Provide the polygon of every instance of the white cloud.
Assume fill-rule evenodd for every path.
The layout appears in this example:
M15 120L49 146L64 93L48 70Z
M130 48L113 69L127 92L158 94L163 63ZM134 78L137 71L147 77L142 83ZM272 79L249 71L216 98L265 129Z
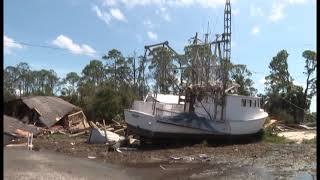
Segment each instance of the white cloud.
M307 0L285 0L286 3L291 4L303 4L307 3Z
M271 15L269 16L269 20L272 22L276 22L281 20L284 19L285 16L284 13L285 4L281 3L274 3L272 6Z
M52 41L52 45L53 44L61 48L69 50L71 53L76 54L81 54L91 56L93 56L96 51L88 45L86 44L82 44L80 45L73 42L73 40L68 37L64 35L59 35L56 39Z
M147 21L143 21L143 25L150 29L153 29L154 28L154 24L149 20L145 20Z
M171 6L176 7L192 7L196 6L204 8L215 8L219 6L224 6L225 4L225 0L118 0L120 1L112 0L104 0L102 5L112 6L119 5L119 1L120 2L124 5L129 8L133 8L137 6L144 6L153 5L159 7ZM231 0L233 4L236 0Z
M127 21L125 16L124 15L121 11L120 9L116 8L112 8L108 11L110 12L102 11L98 6L94 5L93 4L92 10L96 13L97 17L103 21L107 24L110 24L111 20L114 19L120 21L126 22Z
M215 8L219 6L224 6L225 4L225 0L172 0L174 1L169 1L168 4L173 6L184 7L191 7L198 6L204 8Z
M103 6L116 6L117 4L117 0L103 0L103 4L102 2Z
M158 10L156 10L156 14L157 14L163 18L164 20L169 22L170 20L171 22L171 18L168 12L167 13L167 9L164 7L162 7Z
M99 19L101 19L103 21L107 24L109 24L111 20L111 16L110 14L106 12L102 12L99 8L98 6L94 5L92 9L93 9L94 13L95 12Z
M4 53L7 54L11 54L13 49L20 49L24 47L20 44L14 41L14 39L10 38L5 35L4 36Z
M252 29L251 33L252 35L256 35L260 32L260 28L258 26L254 26Z
M111 8L110 10L110 14L113 15L111 16L120 21L126 21L126 19L122 12L121 13L120 9L115 8Z
M264 13L263 12L261 8L254 5L250 5L250 16L256 17L259 16L263 16Z
M166 1L160 0L121 0L121 2L125 5L130 8L132 8L136 6L141 6L152 5L156 5L161 6L166 3L164 2Z
M285 8L287 8L289 6L297 5L301 5L305 4L310 0L275 0L273 3L271 11L269 18L270 21L273 22L277 22L284 19L286 16L284 12Z
M237 7L236 9L232 9L232 15L237 16L240 14L240 11Z
M158 38L157 34L153 32L149 31L147 33L148 37L152 40L157 40Z

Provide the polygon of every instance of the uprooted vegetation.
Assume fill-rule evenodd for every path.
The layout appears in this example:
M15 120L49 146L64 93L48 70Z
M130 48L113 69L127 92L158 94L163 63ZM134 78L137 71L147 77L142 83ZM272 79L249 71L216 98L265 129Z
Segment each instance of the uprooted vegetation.
M312 143L316 136L315 128L304 125L294 124L285 124L284 122L275 120L275 119L268 118L265 123L264 128L262 131L262 139L264 142L281 144L304 143Z

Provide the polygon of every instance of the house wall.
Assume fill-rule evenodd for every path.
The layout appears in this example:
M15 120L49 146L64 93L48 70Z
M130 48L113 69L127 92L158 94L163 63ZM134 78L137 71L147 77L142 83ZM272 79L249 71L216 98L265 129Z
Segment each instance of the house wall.
M11 101L4 104L4 114L8 115L9 116L17 118L18 120L25 121L29 121L31 118L31 114L32 114L30 110L22 101L23 100L13 100L15 101Z

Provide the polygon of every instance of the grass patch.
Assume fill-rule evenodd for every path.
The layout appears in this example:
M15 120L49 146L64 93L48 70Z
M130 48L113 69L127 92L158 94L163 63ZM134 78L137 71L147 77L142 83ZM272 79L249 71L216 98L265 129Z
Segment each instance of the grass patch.
M306 123L307 126L312 127L316 127L317 124L315 120L314 122L310 122Z
M267 117L264 124L265 125L269 123L270 123L271 119L270 117Z
M302 142L302 144L316 144L317 143L316 138L312 138L314 139L311 139L307 140L305 138Z
M272 128L265 128L267 129L263 129L262 134L262 140L263 142L279 144L285 144L289 143L290 144L294 142L292 141L291 141L285 138L286 137L282 137L278 136L275 132L273 132Z
M57 133L55 133L53 134L48 135L48 139L56 140L57 139L64 139L69 137L63 134Z
M209 145L207 141L208 140L203 140L200 144L201 147L207 147Z

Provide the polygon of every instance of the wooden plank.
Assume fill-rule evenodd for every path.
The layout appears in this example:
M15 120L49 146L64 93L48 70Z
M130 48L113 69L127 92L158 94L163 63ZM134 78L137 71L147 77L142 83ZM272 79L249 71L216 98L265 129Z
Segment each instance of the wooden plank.
M69 118L72 116L74 116L81 113L83 111L81 110L77 112L72 114L69 114L68 117Z
M108 142L107 137L106 129L105 120L103 118L103 122L104 128L103 127L104 131L106 142Z
M90 121L91 122L89 122L91 126L97 129L99 129L94 123Z
M84 122L88 122L84 113L82 112L84 111L81 111L84 118L83 119L83 124L84 124L86 123ZM86 128L85 124L84 126Z
M58 132L64 135L70 136L69 135L71 134L67 133L64 132L60 130Z
M118 125L122 125L120 123L112 119L112 121Z
M119 129L115 131L113 132L119 134L117 135L125 136L125 132L123 127L122 129Z
M29 133L31 132L20 129L16 129L14 132L14 133L23 137L29 137Z
M116 133L122 131L124 131L124 128L120 129L113 131Z
M88 132L86 129L85 131L84 131L74 134L69 135L69 137L75 137L81 135L82 135Z
M36 108L33 109L36 111L41 117L42 115L38 109Z

